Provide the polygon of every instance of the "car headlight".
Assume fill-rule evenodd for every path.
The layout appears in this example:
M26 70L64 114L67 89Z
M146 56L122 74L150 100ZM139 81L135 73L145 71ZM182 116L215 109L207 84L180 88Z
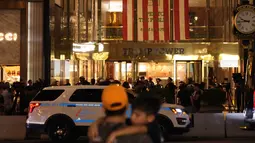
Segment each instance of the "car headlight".
M171 111L175 114L187 114L185 111L179 108L170 108Z

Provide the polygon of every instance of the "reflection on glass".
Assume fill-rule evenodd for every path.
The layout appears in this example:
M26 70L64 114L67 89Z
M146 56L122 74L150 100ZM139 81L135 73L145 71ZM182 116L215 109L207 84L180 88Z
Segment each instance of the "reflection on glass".
M179 63L179 62L176 64L177 68L176 66L177 70L177 77L176 75L177 79L176 80L178 84L181 80L182 81L186 82L187 75L186 71L187 71L186 63Z
M122 38L122 0L116 1L102 0L102 28L101 26L102 34L102 40L121 40Z
M202 39L207 37L207 27L206 27L208 22L207 19L206 2L206 0L189 0L189 7L190 29L190 38L193 39Z
M165 62L160 63L150 62L151 63L147 62L149 63L139 63L138 66L138 72L142 74L148 78L150 77L154 79L156 78L167 79L168 77L172 77L173 73L173 64L169 62L170 63Z
M54 62L54 77L60 77L60 60L55 59L53 62Z
M119 80L120 74L119 69L120 65L119 67L120 63L116 62L114 64L114 79Z
M187 82L188 77L189 78L192 78L194 82L199 83L202 81L202 62L200 61L177 61L176 68L177 71L176 76L176 80L177 84L181 81Z

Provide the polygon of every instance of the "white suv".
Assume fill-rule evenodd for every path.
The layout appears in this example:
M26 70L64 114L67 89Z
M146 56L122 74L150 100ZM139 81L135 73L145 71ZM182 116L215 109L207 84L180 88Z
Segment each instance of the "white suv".
M107 86L99 86L89 85L87 86L63 86L49 87L45 88L40 92L36 96L30 103L29 112L28 117L26 122L27 132L29 136L29 133L38 131L41 133L47 133L51 140L55 141L72 140L76 139L80 136L86 135L87 131L87 127L93 122L100 117L104 116L104 112L101 108L102 105L101 100L101 96L103 89ZM191 119L187 112L184 111L184 107L178 105L168 104L163 104L158 115L157 120L159 124L164 135L172 134L176 133L180 134L188 131L191 126ZM127 91L130 101L135 97ZM129 117L131 114L130 107L126 113Z

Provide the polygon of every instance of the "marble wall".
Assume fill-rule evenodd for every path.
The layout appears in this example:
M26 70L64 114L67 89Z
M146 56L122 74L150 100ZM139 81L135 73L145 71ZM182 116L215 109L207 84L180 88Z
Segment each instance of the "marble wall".
M0 65L19 65L20 63L20 10L0 10ZM11 32L9 33L16 33L17 35L17 40L15 35L14 37L10 35L7 38L9 37L9 39L16 39L16 41L12 40L10 41L6 40L6 38L5 34ZM5 35L1 35L2 32Z

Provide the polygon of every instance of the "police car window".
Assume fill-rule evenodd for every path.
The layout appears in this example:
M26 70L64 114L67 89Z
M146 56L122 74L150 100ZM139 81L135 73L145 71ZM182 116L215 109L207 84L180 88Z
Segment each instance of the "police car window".
M72 95L69 100L69 101L74 102L101 102L102 89L77 89Z
M59 97L64 91L65 90L43 90L39 92L38 92L34 99L32 100L35 101L53 101Z

